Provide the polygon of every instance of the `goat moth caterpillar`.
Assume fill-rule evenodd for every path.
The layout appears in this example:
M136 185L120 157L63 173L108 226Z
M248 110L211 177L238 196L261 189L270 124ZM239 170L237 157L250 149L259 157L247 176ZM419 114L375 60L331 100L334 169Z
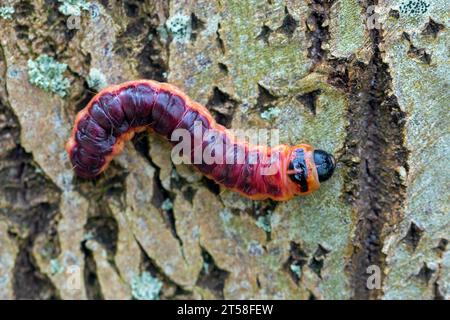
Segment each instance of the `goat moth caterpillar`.
M308 194L318 189L321 182L329 179L334 172L335 162L333 156L322 150L316 150L308 144L300 144L295 146L281 145L270 147L250 144L239 140L227 129L215 121L207 109L190 98L175 86L150 80L136 80L108 87L99 92L77 116L70 138L65 146L76 174L84 178L93 178L105 170L112 159L123 149L124 143L132 138L136 132L150 130L170 139L173 132L178 129L183 129L190 133L194 141L196 124L200 124L203 129L213 133L214 139L204 139L200 145L200 152L220 144L225 158L236 159L238 155L243 155L244 161L213 163L194 161L194 146L187 156L191 158L193 165L210 179L251 199L261 200L270 198L277 201L290 200L293 196ZM272 173L266 173L269 165ZM269 162L262 159L276 159Z

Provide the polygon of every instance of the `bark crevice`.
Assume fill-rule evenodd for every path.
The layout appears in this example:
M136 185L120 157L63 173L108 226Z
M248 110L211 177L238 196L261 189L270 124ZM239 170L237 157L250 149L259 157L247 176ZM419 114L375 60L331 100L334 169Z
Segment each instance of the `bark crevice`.
M350 183L349 199L355 210L357 219L356 232L353 241L353 252L349 268L352 275L352 282L354 290L353 299L376 299L382 297L382 287L371 290L367 289L368 267L374 265L384 270L385 264L385 256L382 252L384 237L389 231L402 217L406 190L400 178L398 171L402 166L408 172L407 159L407 152L404 141L405 119L406 115L401 110L396 98L392 93L392 81L387 64L383 61L380 46L382 42L382 30L373 29L368 31L371 42L372 56L367 66L358 62L352 62L354 70L350 76L350 100L348 137L346 142L347 156L351 163L348 175ZM367 1L363 4L364 8L377 4L373 1ZM383 281L383 270L380 275Z

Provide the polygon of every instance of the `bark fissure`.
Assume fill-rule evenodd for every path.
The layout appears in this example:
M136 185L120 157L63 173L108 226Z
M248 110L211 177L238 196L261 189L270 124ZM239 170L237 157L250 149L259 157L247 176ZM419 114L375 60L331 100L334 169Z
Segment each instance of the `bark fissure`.
M350 192L350 200L355 209L357 218L356 232L353 243L353 252L349 268L352 273L352 282L354 289L353 299L371 299L380 298L382 294L382 288L369 290L367 286L368 272L368 267L374 265L383 270L385 264L385 257L382 251L384 236L396 223L403 214L402 209L405 196L405 188L400 179L397 169L402 167L407 171L407 151L404 145L404 124L405 114L401 111L395 96L391 95L392 80L389 73L388 65L383 62L380 47L382 40L382 30L372 29L368 32L372 45L372 58L367 66L360 63L354 63L354 76L350 80L351 90L350 95L349 126L347 141L348 155L351 162L349 176L353 184ZM366 7L376 4L372 1L367 1L362 5ZM383 279L383 271L379 274Z
M327 57L327 51L321 45L329 39L329 30L327 22L329 18L329 12L334 0L312 0L307 3L310 9L310 15L307 17L306 22L307 29L306 34L310 42L310 45L308 49L308 57L311 58L314 63L318 63Z
M203 247L201 245L201 249L203 260L203 267L200 272L197 279L196 285L200 287L208 289L214 293L217 299L224 299L224 290L225 282L229 275L229 272L223 270L218 267L210 253Z

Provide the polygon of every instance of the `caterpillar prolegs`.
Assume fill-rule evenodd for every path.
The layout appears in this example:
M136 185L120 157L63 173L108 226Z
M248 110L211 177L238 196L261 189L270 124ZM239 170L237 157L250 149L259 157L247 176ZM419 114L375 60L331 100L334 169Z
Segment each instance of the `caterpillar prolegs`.
M226 187L254 200L261 200L269 198L279 201L287 200L296 195L308 194L318 189L321 182L330 179L336 165L333 156L322 150L315 150L310 145L300 144L295 146L281 145L270 147L249 144L238 139L227 129L216 122L205 107L192 100L175 86L150 80L137 80L106 88L99 92L77 116L70 138L65 146L77 176L85 178L93 178L105 170L110 162L123 148L124 143L132 138L135 133L149 129L169 139L175 131L181 129L188 133L191 140L189 154L184 156L191 160L194 166L209 178ZM195 161L196 153L219 146L223 156L228 160L217 163L212 163L205 161ZM215 133L196 144L197 135L196 131L200 124L201 130Z

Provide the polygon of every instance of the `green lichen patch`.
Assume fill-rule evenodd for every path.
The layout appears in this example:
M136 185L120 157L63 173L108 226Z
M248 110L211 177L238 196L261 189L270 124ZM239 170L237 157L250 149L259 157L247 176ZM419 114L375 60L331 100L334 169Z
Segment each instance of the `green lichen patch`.
M61 4L58 8L59 11L63 14L69 16L80 16L82 11L83 10L88 11L90 7L90 5L87 1L83 0L58 0Z
M162 282L158 279L154 277L148 272L143 272L142 274L133 278L131 284L133 297L138 300L155 300L159 299L160 292L162 288Z
M66 96L70 83L68 79L63 75L67 68L66 64L57 62L54 58L47 55L42 55L35 60L28 60L28 74L30 83L35 85L45 90L45 91L52 92L62 97Z
M0 7L0 18L7 20L11 20L13 15L15 11L13 7L11 6L2 6L4 7Z

